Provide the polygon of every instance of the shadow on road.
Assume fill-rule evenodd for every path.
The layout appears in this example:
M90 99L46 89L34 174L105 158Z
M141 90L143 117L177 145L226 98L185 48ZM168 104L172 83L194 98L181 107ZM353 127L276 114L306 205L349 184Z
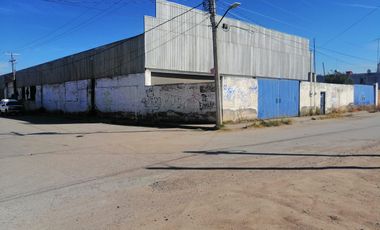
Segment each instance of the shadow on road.
M376 167L354 166L333 166L311 167L183 167L173 166L161 167L157 166L159 167L146 167L147 170L167 170L190 171L215 171L219 170L248 171L303 171L324 170L380 170L380 167Z
M184 153L198 154L211 155L240 155L261 156L272 156L303 157L327 157L338 158L359 157L380 157L380 154L326 154L306 153L257 153L241 151L185 151Z
M196 166L174 166L167 165L163 166L149 166L144 169L151 170L158 170L199 171L216 171L221 170L244 171L302 171L335 170L380 170L380 166L324 166L306 167L301 166L283 167L275 166L277 167L266 166L268 167L249 167L245 166L241 167L235 166L204 166L200 167ZM256 153L241 151L185 151L185 153L191 153L193 157L194 154L215 155L243 155L256 156L275 157L279 156L292 157L329 157L334 158L363 157L380 157L380 154L334 154L294 153Z
M103 123L113 125L118 125L131 126L153 128L166 129L171 128L190 129L188 130L195 129L208 131L211 130L215 130L214 124L202 124L180 123L173 122L133 120L125 118L101 117L90 115L85 114L79 115L55 114L39 113L34 114L16 115L3 116L3 118L21 121L26 123L33 124L42 125L65 124L80 124Z

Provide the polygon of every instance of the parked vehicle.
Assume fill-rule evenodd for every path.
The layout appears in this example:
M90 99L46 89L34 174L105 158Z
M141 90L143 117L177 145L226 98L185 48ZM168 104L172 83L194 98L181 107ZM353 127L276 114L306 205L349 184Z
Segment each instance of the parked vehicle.
M18 114L22 112L23 110L23 104L18 101L14 99L2 99L0 105L0 113L3 114L3 113L8 114L13 113Z

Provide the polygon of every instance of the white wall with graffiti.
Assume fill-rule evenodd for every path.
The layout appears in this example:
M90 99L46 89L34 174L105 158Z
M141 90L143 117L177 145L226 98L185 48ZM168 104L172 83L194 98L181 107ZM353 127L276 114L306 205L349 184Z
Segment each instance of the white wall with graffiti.
M335 84L325 83L315 83L315 86L309 82L301 82L300 87L300 105L301 115L306 115L310 113L310 109L314 106L319 109L321 105L320 100L321 92L325 92L325 105L326 113L329 113L336 109L346 110L348 106L354 105L354 86L352 85Z
M223 83L223 120L237 122L245 120L251 120L257 118L258 104L258 83L256 79L249 77L232 77L224 76L222 81Z
M180 120L198 120L213 121L215 114L215 89L213 84L204 83L160 85L152 86L145 86L145 81L144 74L131 74L131 75L108 78L103 78L96 81L95 95L96 107L97 110L104 113L124 113L129 115L138 117L143 116L159 116L161 120L167 118L173 119L177 118Z

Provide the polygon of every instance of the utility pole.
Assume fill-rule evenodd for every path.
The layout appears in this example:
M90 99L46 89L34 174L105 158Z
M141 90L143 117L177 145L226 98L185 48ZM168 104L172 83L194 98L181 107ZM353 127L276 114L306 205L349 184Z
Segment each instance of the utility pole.
M380 38L377 38L378 45L377 48L377 60L376 64L377 68L377 72L380 73Z
M323 67L323 71L324 77L326 75L325 68L325 64L326 63L322 62Z
M9 62L10 62L12 67L13 81L13 86L15 99L18 99L18 93L16 81L16 70L15 63L16 65L16 60L14 56L20 54L15 54L13 52L5 54L10 56L10 58Z
M216 129L220 129L222 125L222 118L221 91L221 83L219 73L218 56L217 37L217 33L216 12L216 1L214 0L208 0L209 2L210 19L212 28L213 51L214 66L213 70L214 72L215 84L216 106Z
M313 82L314 80L313 89L313 98L314 112L316 112L316 97L315 99L316 95L316 40L314 37L313 42L313 65L314 63L313 68L314 71L313 76Z
M241 5L238 1L230 5L223 15L219 21L220 22L216 22L216 0L204 0L204 4L206 5L208 9L210 14L210 18L212 29L213 52L213 57L214 65L213 72L215 80L215 84L216 106L216 129L220 129L222 125L223 120L222 115L222 108L221 87L221 80L219 74L218 52L217 39L217 31L218 27L222 21L229 11L238 7Z

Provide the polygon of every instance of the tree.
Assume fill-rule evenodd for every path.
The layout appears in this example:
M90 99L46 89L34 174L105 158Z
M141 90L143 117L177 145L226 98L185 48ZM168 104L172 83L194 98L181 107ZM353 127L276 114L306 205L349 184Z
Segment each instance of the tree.
M354 84L353 80L348 76L347 75L337 71L336 70L334 74L330 74L325 76L325 81L326 83L343 84Z

